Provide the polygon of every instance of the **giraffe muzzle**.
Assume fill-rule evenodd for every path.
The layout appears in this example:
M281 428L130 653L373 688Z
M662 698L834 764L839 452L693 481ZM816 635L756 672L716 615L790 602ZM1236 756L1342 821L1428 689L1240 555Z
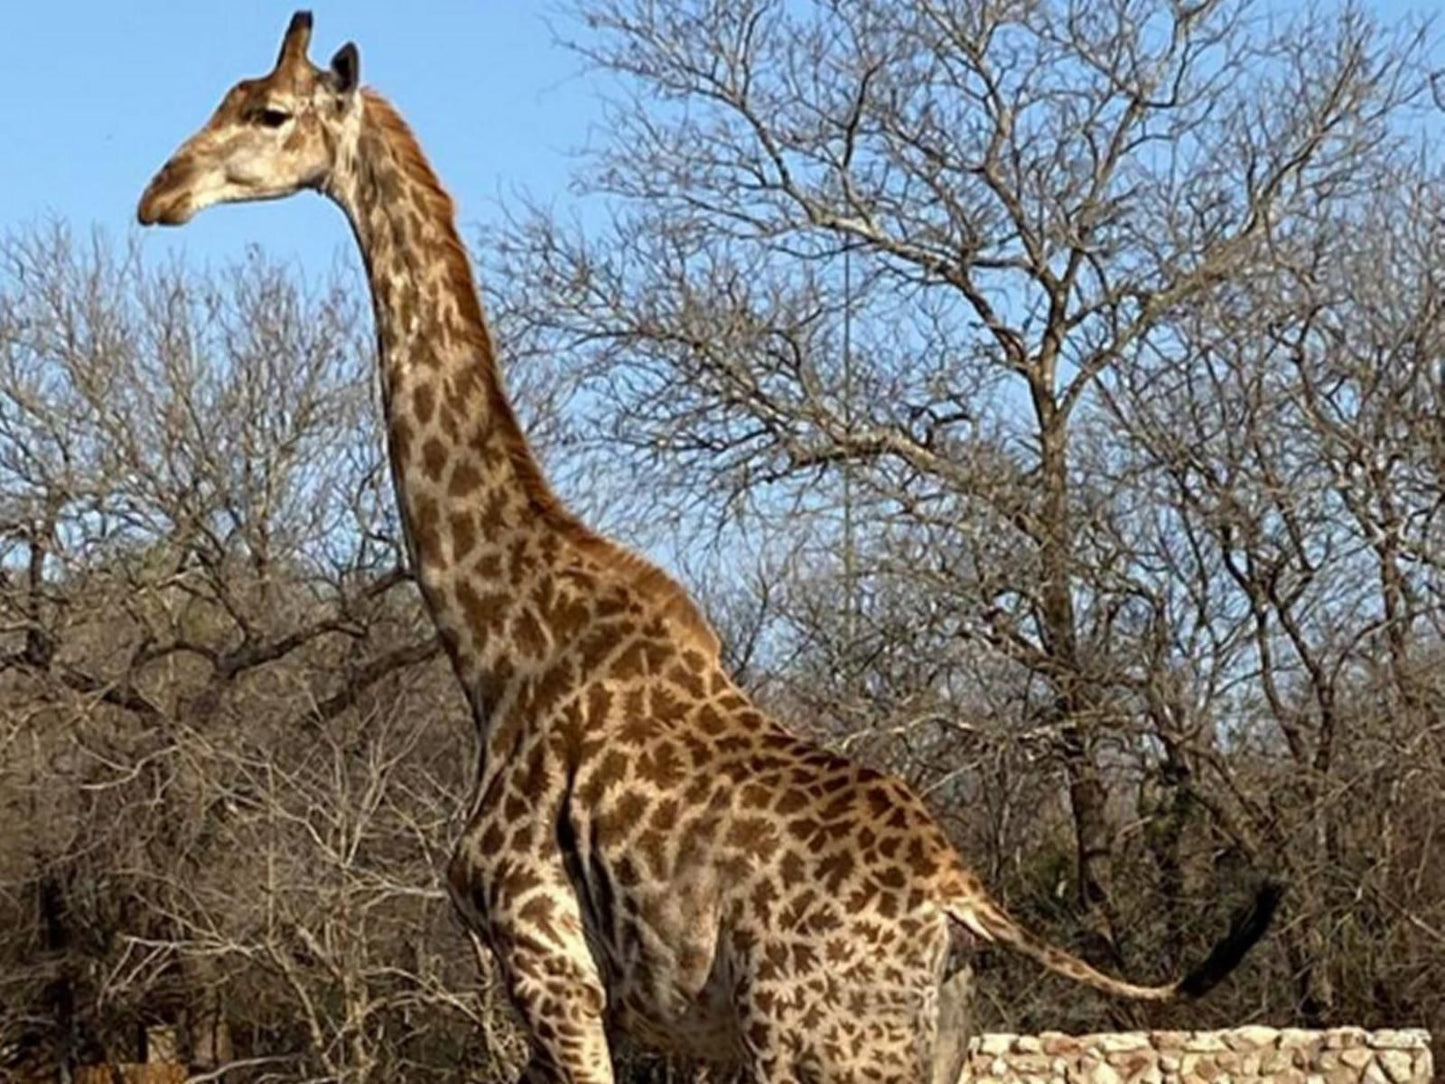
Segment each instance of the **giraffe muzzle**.
M179 183L189 171L178 167L175 158L164 165L144 191L137 208L137 220L144 226L157 225L178 226L188 221L194 214L185 186Z

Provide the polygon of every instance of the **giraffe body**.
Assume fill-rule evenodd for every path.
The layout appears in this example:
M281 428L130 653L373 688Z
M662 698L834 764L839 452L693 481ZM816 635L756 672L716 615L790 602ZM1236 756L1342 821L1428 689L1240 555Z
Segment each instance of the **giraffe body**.
M470 817L446 873L461 918L494 952L532 1044L527 1080L610 1082L608 1026L759 1082L947 1080L951 1070L934 1059L940 984L954 928L1023 952L1061 974L1115 995L1155 1000L1201 993L1233 966L1264 929L1277 896L1268 889L1198 970L1182 981L1150 988L1116 980L1025 932L988 897L917 797L901 783L795 737L755 708L722 667L716 636L683 590L651 564L587 529L555 497L531 454L504 390L451 204L406 125L383 98L358 86L358 54L348 44L324 71L305 58L312 20L297 13L272 74L235 85L210 119L160 170L140 200L140 221L178 225L212 203L277 198L308 188L327 194L348 214L363 255L375 307L382 394L392 475L416 580L477 721L480 753Z
M539 919L553 949L575 960L559 987L584 975L605 1007L590 1026L600 1034L603 1018L657 1046L776 1080L797 1072L811 1079L850 1079L864 1062L894 1065L899 1078L927 1076L940 981L951 934L942 894L969 881L926 809L902 785L790 735L752 707L712 659L697 651L672 649L667 627L642 625L604 671L563 700L513 758L498 758L448 873L462 912L505 960L519 957L515 936L536 937Z

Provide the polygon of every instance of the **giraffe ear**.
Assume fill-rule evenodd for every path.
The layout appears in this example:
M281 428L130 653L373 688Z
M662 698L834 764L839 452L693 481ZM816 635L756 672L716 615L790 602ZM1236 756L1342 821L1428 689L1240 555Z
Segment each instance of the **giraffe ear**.
M330 62L330 69L336 89L342 93L349 93L357 88L359 81L359 53L355 43L348 42L339 49Z

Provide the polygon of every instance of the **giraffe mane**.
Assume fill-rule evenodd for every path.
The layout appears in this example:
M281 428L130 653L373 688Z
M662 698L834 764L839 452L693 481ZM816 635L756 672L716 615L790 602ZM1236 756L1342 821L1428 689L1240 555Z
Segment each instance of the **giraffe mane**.
M380 135L404 171L431 205L426 209L444 227L438 259L446 265L469 345L487 372L486 388L513 470L536 516L562 537L618 575L694 635L709 655L715 657L721 652L716 632L685 589L654 563L592 529L568 509L549 484L533 454L503 386L492 338L481 307L469 256L457 232L454 200L441 184L413 132L390 102L370 88L362 89L367 124Z

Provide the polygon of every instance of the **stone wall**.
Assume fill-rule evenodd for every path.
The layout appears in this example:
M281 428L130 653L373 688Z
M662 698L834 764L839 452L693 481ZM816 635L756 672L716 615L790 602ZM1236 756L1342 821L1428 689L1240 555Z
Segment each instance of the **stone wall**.
M1287 1084L1430 1084L1434 1073L1428 1032L1421 1030L1366 1030L1352 1027L1317 1031L1254 1026L1221 1031L1165 1031L1069 1036L1058 1032L1039 1035L986 1034L971 1039L963 1080L979 1084L1235 1084L1266 1080Z

